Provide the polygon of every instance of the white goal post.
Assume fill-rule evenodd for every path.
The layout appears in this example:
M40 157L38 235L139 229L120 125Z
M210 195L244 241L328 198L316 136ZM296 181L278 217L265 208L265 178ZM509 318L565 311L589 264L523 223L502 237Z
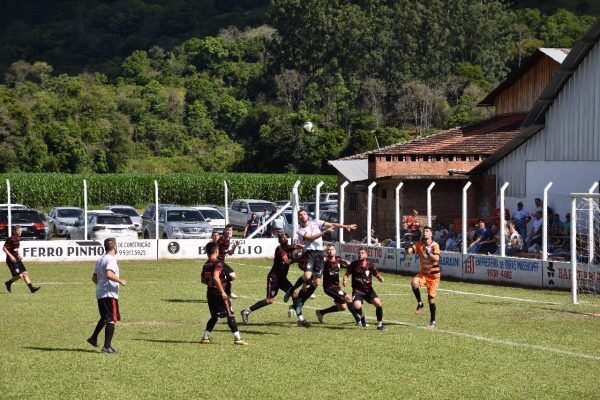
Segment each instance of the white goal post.
M587 281L587 277L582 278L585 284L580 286L580 282L578 279L578 266L590 272L600 267L596 261L597 258L598 246L596 242L600 240L600 193L571 193L570 245L571 251L571 272L572 300L574 304L578 304L578 292L585 288L586 292L591 287L595 293L595 288L600 285L594 282L590 285Z

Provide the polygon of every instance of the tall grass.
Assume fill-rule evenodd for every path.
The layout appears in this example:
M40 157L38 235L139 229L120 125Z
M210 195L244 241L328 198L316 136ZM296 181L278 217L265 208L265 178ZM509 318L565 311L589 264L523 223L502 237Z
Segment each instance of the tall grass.
M111 204L126 204L141 208L154 202L154 179L158 181L160 202L185 205L202 204L213 204L222 205L224 200L223 180L228 182L230 201L237 198L251 198L271 200L289 199L291 188L297 179L301 179L300 198L304 200L314 195L316 184L321 180L325 182L321 192L337 191L337 177L332 175L251 174L239 173L164 174L159 175L151 174L67 174L57 173L43 174L15 173L13 174L0 174L0 203L6 203L6 179L10 180L12 202L40 209L48 209L54 206L83 206L83 179L87 180L89 205L100 206Z

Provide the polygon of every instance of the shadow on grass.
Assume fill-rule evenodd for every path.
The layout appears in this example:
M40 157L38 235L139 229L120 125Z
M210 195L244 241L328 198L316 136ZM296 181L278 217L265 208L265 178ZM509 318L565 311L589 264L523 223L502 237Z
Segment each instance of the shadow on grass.
M135 338L131 340L137 341L141 341L154 343L171 344L197 344L199 343L199 339L196 341L181 340L165 339L147 339Z
M71 352L92 353L98 353L98 351L94 350L85 349L73 348L58 348L42 347L38 347L26 346L23 348L27 349L40 351L53 352Z
M600 317L600 313L581 312L570 310L557 309L544 307L533 307L541 310L552 311L558 313L568 314L580 316L592 317L596 317L596 318Z
M241 325L240 333L244 335L248 334L249 335L261 335L259 336L266 335L279 335L278 333L261 331L246 329L242 326ZM215 329L214 333L215 332L226 334L231 332L227 329Z
M163 301L173 303L198 303L203 304L207 303L207 300L199 299L163 299Z

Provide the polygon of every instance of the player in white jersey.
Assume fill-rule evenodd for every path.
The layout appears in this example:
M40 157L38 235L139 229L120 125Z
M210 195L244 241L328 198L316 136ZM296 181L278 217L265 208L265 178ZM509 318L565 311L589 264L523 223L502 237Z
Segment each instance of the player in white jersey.
M121 320L118 301L120 285L126 286L126 281L120 278L120 273L116 258L117 248L116 238L107 238L104 242L105 254L97 261L93 275L92 280L96 286L96 295L100 317L92 336L87 339L88 343L95 347L98 347L98 336L102 329L105 328L105 336L104 345L100 352L108 354L113 354L117 352L111 345L116 322Z
M302 326L309 326L302 316L302 308L304 303L314 292L320 283L320 279L322 275L325 255L323 245L323 237L326 233L331 232L336 228L342 228L348 231L357 230L357 224L347 225L319 220L314 220L310 221L306 210L301 209L298 214L299 227L295 234L297 242L303 245L303 253L299 265L304 272L294 286L286 294L283 300L287 301L292 294L294 290L302 285L302 289L298 296L294 301L293 308L298 318L298 324ZM324 230L320 229L323 227L327 228Z

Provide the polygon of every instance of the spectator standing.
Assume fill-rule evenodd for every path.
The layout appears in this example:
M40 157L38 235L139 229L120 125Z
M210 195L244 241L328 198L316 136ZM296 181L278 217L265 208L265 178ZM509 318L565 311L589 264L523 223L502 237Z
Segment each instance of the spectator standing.
M264 208L266 209L263 209L263 213L260 217L259 219L259 223L261 226L265 224L267 222L271 215L268 209ZM270 225L269 225L262 227L260 234L261 237L267 237L267 238L271 237L271 229Z
M527 236L527 224L532 220L530 213L523 208L523 203L519 202L517 205L517 210L513 212L513 219L515 222L515 226L517 230L521 236L523 238Z
M249 236L256 231L259 225L259 221L258 221L256 213L252 213L251 215L251 219L247 221L247 223L244 232L244 237L248 237Z

